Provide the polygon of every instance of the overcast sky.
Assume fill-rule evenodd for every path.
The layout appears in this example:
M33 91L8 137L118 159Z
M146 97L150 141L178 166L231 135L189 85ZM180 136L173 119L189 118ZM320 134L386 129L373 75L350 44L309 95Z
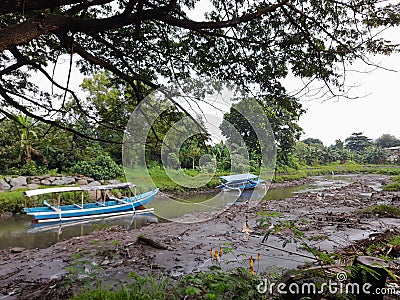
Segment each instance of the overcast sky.
M391 72L380 69L375 70L371 73L347 72L346 77L347 85L353 85L358 86L351 89L350 95L360 97L356 99L351 99L343 97L326 101L317 100L309 101L302 100L302 104L307 111L301 118L299 124L304 130L303 138L311 137L320 139L327 145L333 144L337 138L343 140L355 132L362 132L370 138L375 139L385 133L389 133L400 138L400 103L399 99L400 77L400 54L394 54L390 56L379 56L369 58L375 63L389 69L397 70L397 72ZM196 7L195 12L188 12L192 18L201 21L205 12L210 8L209 0L203 0ZM399 28L386 30L380 35L389 40L400 43ZM285 81L285 87L289 90L294 90L299 87L300 83L290 79ZM361 72L368 71L374 69L358 62L351 68Z
M354 132L362 132L370 138L375 139L386 132L400 138L400 90L400 72L393 72L376 68L372 73L365 73L351 72L347 74L348 84L358 85L350 90L350 95L360 97L356 99L349 99L344 97L329 100L323 99L308 100L304 99L301 101L307 112L300 119L299 124L303 128L304 132L302 139L309 137L318 138L323 141L326 146L334 143L337 138L343 140ZM400 54L395 54L388 57L381 57L375 58L375 62L380 62L380 65L400 71ZM74 68L71 80L71 87L77 87L82 82L83 76ZM290 90L295 90L301 84L291 79L285 82L285 86ZM65 71L63 72L56 72L61 82L66 81ZM56 68L61 71L67 69L68 62L64 62ZM361 65L355 66L359 71L364 71L371 68Z
M370 138L375 139L384 133L388 133L400 138L400 103L399 99L400 77L400 54L394 54L390 56L381 56L374 58L375 62L384 67L397 70L397 72L393 72L381 69L376 69L371 74L366 73L350 72L347 76L349 82L357 86L350 90L350 95L360 97L356 99L349 99L344 97L323 101L319 99L313 100L303 100L301 101L307 111L300 119L299 125L305 130L302 138L314 137L323 141L325 145L333 144L336 139L343 140L354 132L362 132ZM360 64L354 67L361 71L372 69ZM292 88L290 83L286 85L288 89Z

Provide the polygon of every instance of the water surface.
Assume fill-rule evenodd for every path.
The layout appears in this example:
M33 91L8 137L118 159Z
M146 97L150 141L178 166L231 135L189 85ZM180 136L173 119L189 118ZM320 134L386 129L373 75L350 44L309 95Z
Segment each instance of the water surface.
M93 220L77 223L67 223L43 226L32 226L30 217L25 215L16 215L9 218L0 218L0 249L12 247L39 248L44 248L58 241L70 238L76 236L81 236L101 228L115 225L119 225L129 229L134 229L144 225L166 219L170 219L198 212L205 212L223 208L238 202L248 201L252 195L252 191L244 191L239 199L237 192L229 192L221 193L217 189L215 192L207 193L199 193L187 194L176 197L173 200L165 201L165 196L161 193L152 201L150 207L154 207L157 216L150 214L144 215L130 216ZM330 188L346 185L349 181L348 177L316 177L314 183L300 186L270 189L265 196L263 200L268 200L272 199L279 200L290 197L295 193L307 191L315 192L325 188ZM264 196L265 191L257 188L254 193L259 193Z

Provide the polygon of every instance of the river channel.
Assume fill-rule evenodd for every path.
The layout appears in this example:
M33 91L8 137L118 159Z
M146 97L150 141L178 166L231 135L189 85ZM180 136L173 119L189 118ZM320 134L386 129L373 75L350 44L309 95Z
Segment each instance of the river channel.
M61 240L84 235L101 228L115 225L119 225L132 230L150 223L158 222L162 222L166 219L170 219L198 212L204 212L222 208L230 203L229 197L216 191L215 193L195 193L182 196L176 201L165 201L165 196L161 195L156 197L150 205L163 217L158 217L154 215L142 215L102 219L72 224L59 224L57 225L36 227L32 225L30 217L25 215L16 215L6 218L0 218L0 249L13 247L36 248L44 248ZM294 193L309 192L316 192L328 188L340 187L349 183L355 175L349 176L337 175L335 176L313 177L310 184L291 187L283 187L270 189L262 200L267 200L272 199L279 200L291 197ZM242 197L244 202L248 194L244 193ZM207 199L214 198L211 202ZM189 205L182 205L184 203Z

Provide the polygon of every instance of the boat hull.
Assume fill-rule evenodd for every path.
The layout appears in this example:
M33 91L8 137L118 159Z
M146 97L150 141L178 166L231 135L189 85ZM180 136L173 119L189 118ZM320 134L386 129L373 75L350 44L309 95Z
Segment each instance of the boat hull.
M248 190L253 189L259 185L259 184L264 182L264 180L253 180L249 181L243 182L238 182L224 183L220 185L221 189L226 190L238 190L236 189L244 190Z
M66 205L58 207L47 206L28 208L23 209L28 215L32 216L34 222L48 222L60 220L66 220L71 219L71 220L91 218L102 216L115 216L119 214L133 213L137 210L141 209L153 199L157 193L158 189L139 195L135 197L125 198L122 200L112 199L108 201L83 204L83 206L73 205Z

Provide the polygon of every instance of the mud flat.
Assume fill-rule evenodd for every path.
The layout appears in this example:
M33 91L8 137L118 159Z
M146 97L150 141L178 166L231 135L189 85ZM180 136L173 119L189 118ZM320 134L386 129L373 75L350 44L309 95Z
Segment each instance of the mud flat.
M61 241L45 249L33 249L13 248L0 251L0 299L47 299L66 298L77 292L74 282L95 282L101 280L104 284L115 285L125 281L130 272L136 272L141 274L164 273L176 278L184 274L200 270L207 270L209 266L217 264L210 254L210 249L225 249L219 263L222 268L233 268L240 265L245 266L250 256L257 257L259 252L262 258L258 266L259 272L273 272L301 267L306 263L311 263L316 260L310 253L301 248L299 243L291 242L282 248L282 236L291 234L290 230L271 235L266 242L261 243L267 229L257 226L258 213L264 211L277 213L271 218L272 224L278 224L280 220L297 220L297 227L305 234L303 239L313 247L322 250L330 251L340 249L370 236L400 226L400 220L392 216L360 213L366 208L383 204L394 206L400 206L400 194L396 192L384 192L379 190L380 184L387 181L388 177L381 175L360 175L353 178L351 183L340 187L321 190L310 190L282 200L273 200L263 201L253 207L248 204L234 205L223 211L186 215L171 222L151 224L136 230L130 231L118 226L96 231L84 236ZM250 229L249 234L242 232L247 218ZM196 223L196 219L204 219L206 213L208 220ZM313 180L322 181L322 177ZM323 239L315 238L322 235Z

